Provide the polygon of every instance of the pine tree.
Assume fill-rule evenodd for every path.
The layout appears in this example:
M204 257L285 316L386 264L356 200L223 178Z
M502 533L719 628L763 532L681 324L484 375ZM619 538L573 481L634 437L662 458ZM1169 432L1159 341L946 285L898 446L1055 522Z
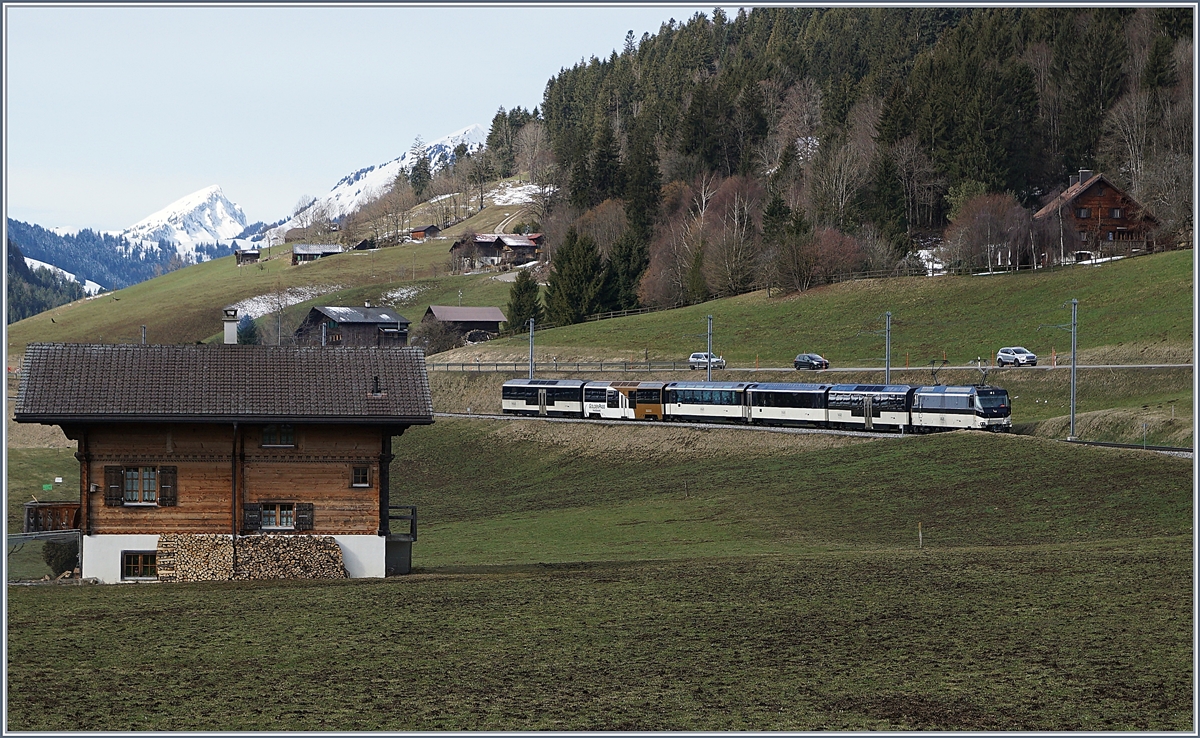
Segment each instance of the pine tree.
M520 270L510 292L510 296L507 311L507 321L509 329L517 329L527 325L531 318L539 325L543 319L543 314L539 298L539 287L530 268Z
M408 173L408 181L418 202L424 201L432 176L426 150L422 138L418 136L410 150L414 160Z
M244 314L239 321L237 327L237 343L245 345L257 345L262 342L259 330L256 322L248 314Z
M589 204L593 205L598 204L607 199L621 197L624 187L624 173L621 166L619 148L611 125L606 116L600 123L593 145L593 163L591 169L591 195Z
M603 278L599 254L595 243L588 235L582 235L572 226L568 231L563 242L556 251L553 258L553 270L549 278L546 293L546 313L548 321L556 325L566 325L580 322L588 315L596 311L597 295Z

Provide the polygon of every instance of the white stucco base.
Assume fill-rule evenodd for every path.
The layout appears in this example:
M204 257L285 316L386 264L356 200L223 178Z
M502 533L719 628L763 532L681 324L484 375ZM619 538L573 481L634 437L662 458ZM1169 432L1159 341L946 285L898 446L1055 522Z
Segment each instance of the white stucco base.
M138 535L99 535L83 536L82 561L81 577L86 578L94 578L104 583L121 583L122 551L156 551L159 537L157 534L140 534Z
M356 578L385 577L386 538L378 535L337 535L333 537L341 548L344 566L349 577Z
M103 583L122 583L122 551L153 551L157 549L159 536L155 534L137 535L99 535L83 536L82 565L82 577L95 579ZM344 566L349 577L354 578L385 577L386 538L376 535L339 535L333 537L341 549Z

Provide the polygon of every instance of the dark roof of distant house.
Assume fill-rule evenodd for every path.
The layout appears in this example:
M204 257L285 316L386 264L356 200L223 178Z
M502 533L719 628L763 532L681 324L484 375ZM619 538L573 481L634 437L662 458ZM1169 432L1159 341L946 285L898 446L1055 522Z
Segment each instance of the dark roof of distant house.
M232 345L51 344L38 342L27 347L15 412L16 421L61 424L92 422L275 422L404 425L432 423L432 406L423 350L411 347L311 347ZM375 393L375 376L380 392Z
M400 323L406 325L412 323L410 321L391 308L364 307L322 306L313 308L340 324L351 323Z
M259 255L260 253L259 249L255 248L244 248L235 250L235 254L247 254Z
M419 227L415 227L411 230L414 232L421 231L427 231L431 229L441 230L440 226L433 224Z
M507 319L498 307L477 307L443 306L432 305L428 307L426 314L432 314L435 319L445 322L503 322Z
M325 254L340 253L344 250L342 246L335 244L293 244L292 248L293 254Z

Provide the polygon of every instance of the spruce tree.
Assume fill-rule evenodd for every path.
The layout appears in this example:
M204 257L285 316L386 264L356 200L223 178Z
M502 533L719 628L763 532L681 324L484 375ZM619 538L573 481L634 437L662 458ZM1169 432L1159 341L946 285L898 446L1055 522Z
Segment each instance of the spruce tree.
M245 345L257 345L261 343L261 336L257 324L248 314L244 314L239 321L237 327L237 343Z
M510 297L507 309L507 321L509 329L515 330L527 325L531 317L537 325L543 321L543 315L539 297L539 287L531 269L521 269L510 291Z
M580 322L588 315L595 312L596 300L602 278L600 258L595 242L588 235L582 235L572 226L568 231L563 242L555 252L552 263L553 267L546 290L546 312L548 321L556 325L566 325Z

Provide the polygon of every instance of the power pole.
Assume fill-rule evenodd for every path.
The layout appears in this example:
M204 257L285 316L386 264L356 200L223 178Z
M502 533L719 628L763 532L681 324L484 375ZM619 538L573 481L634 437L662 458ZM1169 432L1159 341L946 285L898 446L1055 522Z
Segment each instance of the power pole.
M529 362L528 377L531 381L534 377L534 335L535 321L533 317L528 320L529 330Z
M707 372L706 381L712 382L711 371L712 373L712 325L713 317L711 314L707 316L707 323L708 327L707 332L707 350L708 354L706 363L707 367Z
M1069 330L1071 334L1070 421L1070 428L1068 440L1077 440L1076 431L1076 397L1077 375L1077 314L1078 298L1070 300L1072 315L1071 323L1058 325L1039 325L1038 330L1044 327L1049 327L1064 330Z
M885 385L890 385L890 359L891 355L890 344L891 320L892 313L889 311L885 313L886 320L885 331Z

